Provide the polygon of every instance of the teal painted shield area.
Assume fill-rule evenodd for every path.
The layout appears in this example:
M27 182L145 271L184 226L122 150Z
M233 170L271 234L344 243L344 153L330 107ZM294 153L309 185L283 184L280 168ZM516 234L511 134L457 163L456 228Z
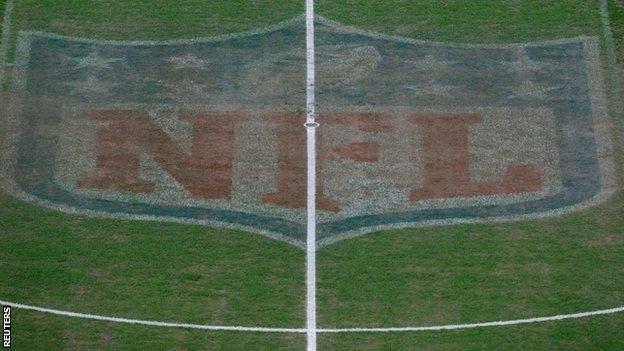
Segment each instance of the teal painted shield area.
M282 130L272 122L286 114L304 135L301 114L305 105L305 22L299 18L262 31L215 38L161 42L116 42L71 38L36 32L20 32L17 50L18 65L13 76L17 98L14 115L12 190L21 197L66 211L198 223L247 229L299 244L305 241L305 209L294 198L305 195L306 189L286 185L306 175L288 145L300 145L288 128ZM327 204L320 204L318 234L320 243L381 228L554 215L591 203L604 194L611 160L603 154L608 142L604 127L604 98L596 39L581 38L539 43L500 45L463 45L423 42L366 33L321 19L317 21L317 95L320 129L327 139L327 160L322 160L319 175ZM492 128L499 128L528 112L549 117L548 161L541 165L543 190L531 196L512 193L463 196L460 202L440 196L425 205L409 196L424 180L410 181L410 162L422 162L423 147L396 147L406 137L399 125L415 115L466 114L489 114ZM98 125L81 117L86 110L144 110L182 152L190 153L189 139L198 137L174 116L182 111L244 112L243 122L234 127L228 196L199 199L181 185L183 177L159 168L159 150L151 150L152 160L141 155L139 177L154 177L156 195L138 194L122 189L84 189L76 184L96 167ZM401 163L405 170L397 173L404 181L375 180L393 149L406 151ZM350 132L340 118L372 110L368 119L349 125ZM280 192L280 181L286 190L277 200L266 195ZM377 117L390 114L387 126ZM423 177L423 171L415 168L413 178ZM486 154L497 149L476 146ZM519 132L519 136L530 138L531 132ZM142 141L153 146L160 141ZM174 184L159 188L159 182Z

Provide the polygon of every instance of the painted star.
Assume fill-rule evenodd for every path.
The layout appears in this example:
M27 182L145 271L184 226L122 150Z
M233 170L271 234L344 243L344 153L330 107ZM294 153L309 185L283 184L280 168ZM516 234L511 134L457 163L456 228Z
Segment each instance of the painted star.
M544 99L548 98L547 93L551 91L559 89L559 87L546 87L540 86L536 84L529 80L524 80L518 87L514 89L513 94L508 98L519 98L528 97L540 99Z
M206 91L206 84L199 84L187 78L175 84L167 83L163 83L169 90L173 92L175 98L180 99L197 98L207 98L208 94Z
M452 96L449 91L456 89L456 86L452 86L440 84L434 80L430 80L424 84L420 84L416 86L404 86L405 89L413 91L417 94L422 95L445 96Z
M93 94L108 95L110 92L110 90L115 84L109 82L105 82L98 80L95 76L90 76L84 81L77 81L70 83L74 88L73 94Z
M403 62L410 64L414 66L419 70L424 71L448 71L450 67L448 66L454 62L448 62L437 58L435 55L430 54L419 60L408 60Z
M96 52L92 52L88 55L80 58L72 58L78 63L74 68L75 69L90 68L109 69L111 68L110 64L117 62L125 60L125 58L106 58L99 56Z
M578 130L578 129L568 124L565 124L561 126L561 130L564 132L567 137L571 139L577 137L592 138L596 137L593 131Z
M175 69L195 69L206 70L210 60L206 59L202 59L194 55L190 54L187 54L183 56L177 56L171 57L168 61L172 63Z
M539 71L552 65L546 63L542 63L538 61L531 60L525 52L524 48L520 48L518 54L518 60L506 64L508 67L508 72L513 73L525 73Z

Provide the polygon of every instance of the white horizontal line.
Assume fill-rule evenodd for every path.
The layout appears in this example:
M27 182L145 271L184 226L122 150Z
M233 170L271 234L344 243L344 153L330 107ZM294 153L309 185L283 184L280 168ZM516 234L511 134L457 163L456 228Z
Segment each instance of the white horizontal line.
M514 325L571 319L610 314L616 313L624 311L624 306L620 306L615 308L585 312L533 318L512 320L486 322L465 324L457 324L433 326L411 327L372 328L353 328L331 329L319 329L319 332L328 333L350 333L373 332L406 332L429 331L455 330L460 329L468 329L486 327Z
M454 324L434 326L408 327L370 328L321 328L317 329L317 333L358 333L403 332L436 331L466 329L524 324L580 318L619 313L624 311L624 306L612 308L592 311L533 318L475 323L463 324ZM163 327L226 331L258 332L267 333L305 333L308 331L304 328L285 328L263 327L225 326L182 323L141 320L95 315L65 311L35 306L0 300L0 304L17 308L64 316L112 322L153 326Z
M46 308L0 300L0 304L22 309L30 310L57 315L80 318L120 323L135 324L153 326L177 328L198 329L221 331L239 331L252 332L275 333L305 333L307 329L285 328L257 327L231 326L223 326L168 322L141 320L122 318L72 312Z

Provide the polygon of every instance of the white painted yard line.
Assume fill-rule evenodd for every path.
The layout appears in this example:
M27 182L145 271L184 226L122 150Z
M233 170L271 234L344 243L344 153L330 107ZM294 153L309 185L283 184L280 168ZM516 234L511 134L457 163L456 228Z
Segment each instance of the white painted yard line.
M317 351L316 292L316 129L317 125L315 115L315 53L314 30L314 0L306 0L306 63L307 71L306 98L307 102L306 117L307 161L307 218L306 241L306 317L307 351Z
M144 320L140 320L98 315L72 312L41 307L0 300L0 304L7 306L11 306L15 308L30 310L57 315L71 317L119 323L134 324L152 326L176 328L196 329L220 331L258 332L267 333L305 333L307 329L287 328L255 327L233 326L223 326L167 322Z
M624 84L622 70L617 59L617 51L610 19L607 0L600 0L600 10L607 53L606 80L612 93L611 102L615 116L612 119L620 131L620 149L624 151L624 104L622 101L622 84Z
M307 165L308 169L307 204L308 217L307 228L307 241L306 246L307 250L306 269L306 284L307 288L306 305L307 351L316 351L316 249L316 223L315 208L316 174L315 170L316 166L316 139L316 127L310 125L307 129Z
M553 321L557 321L569 319L575 319L593 316L613 314L615 313L624 312L624 306L614 308L585 312L533 318L475 323L465 324L456 324L433 326L411 327L372 328L353 328L331 329L319 329L319 332L326 333L356 333L379 332L408 332L433 331L468 329L525 324Z
M316 333L374 333L438 331L481 328L526 324L584 318L619 313L624 312L624 306L612 308L592 311L533 318L462 324L454 324L433 326L409 327L367 328L324 328L316 329ZM307 333L307 328L283 328L261 327L225 326L182 323L131 319L80 313L47 308L0 300L0 305L11 306L15 308L30 310L57 315L78 318L111 322L163 327L209 330L216 331L228 331L274 333Z
M307 72L306 76L307 86L307 92L306 96L307 104L306 123L315 123L315 45L314 41L315 35L314 30L314 0L306 0L306 48L307 58L306 62Z
M600 11L606 43L610 52L610 54L615 53L615 44L614 40L613 33L610 21L608 9L608 4L607 0L600 0Z
M8 134L10 129L9 124L10 119L9 96L7 91L5 91L5 78L8 65L8 49L11 36L11 27L14 0L6 0L2 25L2 37L0 43L0 140L3 140L0 145L7 146L9 145L4 142L10 139ZM4 157L4 152L0 154L0 158L5 164L9 163ZM3 182L0 180L0 190L4 190ZM9 151L8 147L3 151ZM4 172L0 169L0 173L4 174ZM6 179L9 177L3 177Z
M2 38L0 44L0 91L4 85L4 79L6 70L8 49L10 38L11 25L13 10L13 0L7 0L5 6L3 21L2 26Z

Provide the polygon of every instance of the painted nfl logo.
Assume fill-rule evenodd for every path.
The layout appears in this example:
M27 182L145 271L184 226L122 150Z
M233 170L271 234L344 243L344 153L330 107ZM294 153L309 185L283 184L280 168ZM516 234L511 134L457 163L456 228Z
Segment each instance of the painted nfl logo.
M66 211L118 217L167 220L239 228L271 236L302 246L305 238L305 131L302 125L305 96L305 26L301 17L264 30L215 38L158 42L118 42L89 40L28 31L20 32L13 83L17 98L12 103L11 149L5 169L8 189L22 198ZM326 245L342 238L386 228L519 219L554 215L591 206L609 195L614 189L613 165L597 39L586 37L526 44L477 45L424 42L363 32L320 18L317 24L319 136L318 155L318 245Z

